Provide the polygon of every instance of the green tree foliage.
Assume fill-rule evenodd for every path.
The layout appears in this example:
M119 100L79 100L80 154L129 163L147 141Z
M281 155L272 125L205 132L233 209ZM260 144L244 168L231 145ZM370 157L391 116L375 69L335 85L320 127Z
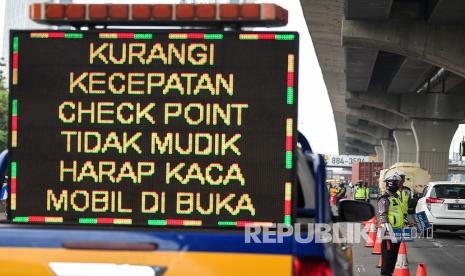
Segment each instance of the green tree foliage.
M3 71L5 67L4 64L3 60L0 60L0 152L7 148L8 142L7 144L8 134L8 92L5 87L4 84L4 76Z

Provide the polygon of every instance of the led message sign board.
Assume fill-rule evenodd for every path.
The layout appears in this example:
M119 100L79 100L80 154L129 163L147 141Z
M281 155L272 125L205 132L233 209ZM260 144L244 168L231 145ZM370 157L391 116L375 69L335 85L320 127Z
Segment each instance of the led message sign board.
M291 223L292 185L295 173L293 152L296 142L298 34L293 33L188 33L151 31L129 32L90 31L82 32L59 32L13 31L11 35L10 120L11 185L10 214L13 222L23 223L78 224L111 224L155 226L240 227L249 224Z

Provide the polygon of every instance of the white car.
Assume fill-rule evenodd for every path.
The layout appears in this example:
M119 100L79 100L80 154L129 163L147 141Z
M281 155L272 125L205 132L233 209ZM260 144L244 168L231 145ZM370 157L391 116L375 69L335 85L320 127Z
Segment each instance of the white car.
M465 229L465 182L458 182L440 181L438 182L430 182L428 186L424 188L422 196L418 201L415 211L416 213L425 212L429 222L434 225L432 229L442 229L454 231Z

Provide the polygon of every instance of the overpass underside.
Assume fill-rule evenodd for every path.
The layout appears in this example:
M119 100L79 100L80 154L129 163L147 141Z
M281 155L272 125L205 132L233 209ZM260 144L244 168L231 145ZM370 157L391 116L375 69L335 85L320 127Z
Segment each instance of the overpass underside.
M340 154L376 154L387 168L395 162L416 162L429 171L433 180L447 180L449 148L457 127L465 118L465 67L465 0L300 0L328 91L334 114L337 130Z

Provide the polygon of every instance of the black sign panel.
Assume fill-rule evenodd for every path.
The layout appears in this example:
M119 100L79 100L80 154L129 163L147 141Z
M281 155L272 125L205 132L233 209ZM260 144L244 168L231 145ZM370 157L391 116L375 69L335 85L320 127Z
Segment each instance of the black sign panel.
M143 226L241 227L248 224L261 225L284 222L290 223L296 135L298 35L294 33L191 33L143 31L137 32L62 32L14 31L11 35L11 72L10 125L11 181L10 212L12 222L23 223L136 225Z

